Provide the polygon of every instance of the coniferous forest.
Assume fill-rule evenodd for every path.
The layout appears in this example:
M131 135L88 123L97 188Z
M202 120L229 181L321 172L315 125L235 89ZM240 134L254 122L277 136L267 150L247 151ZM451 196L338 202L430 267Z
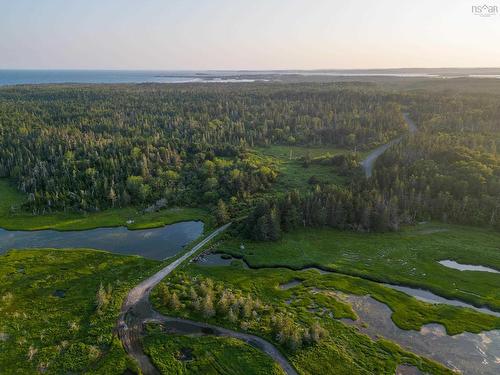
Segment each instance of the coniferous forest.
M233 207L246 207L252 210L245 224L247 234L254 239L272 240L298 226L326 226L367 231L397 230L401 224L431 219L467 224L500 226L500 164L497 155L500 127L500 102L495 94L390 90L359 83L337 83L325 84L297 83L293 84L204 85L124 85L9 87L0 90L0 177L8 177L27 198L24 208L35 214L57 211L96 211L114 207L162 205L167 206L208 206L220 211L218 215L239 214ZM311 176L308 190L270 193L281 174L275 165L253 153L253 148L274 146L335 147L346 151L342 156L303 157L304 168L311 164L331 165L347 178L343 185L327 184ZM373 177L366 180L362 172L359 152L368 151L402 135L402 141L391 148L377 160ZM418 132L409 137L402 113L408 113L418 127Z

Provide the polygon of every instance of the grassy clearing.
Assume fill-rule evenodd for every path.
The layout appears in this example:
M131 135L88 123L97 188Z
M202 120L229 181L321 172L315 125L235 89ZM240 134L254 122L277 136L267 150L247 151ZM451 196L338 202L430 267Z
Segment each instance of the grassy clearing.
M304 156L308 155L313 158L329 154L333 156L339 154L346 152L347 150L334 147L331 146L327 147L315 147L295 146L277 145L273 145L268 147L260 147L256 149L259 154L272 157L281 160L285 161L290 159L290 152L291 154L291 160L298 160Z
M109 374L122 374L127 367L133 367L113 332L123 299L130 288L155 269L159 263L139 257L114 255L105 252L89 250L66 250L45 249L41 250L13 250L0 257L0 338L0 372L7 374L33 374L43 372L47 374L76 373ZM101 283L105 291L100 310L96 305L96 295Z
M402 349L398 346L385 340L373 341L366 336L358 333L356 328L348 326L334 319L328 318L330 311L334 317L354 317L354 313L349 305L324 294L312 293L312 286L358 289L362 293L361 289L375 283L357 278L329 274L321 275L315 271L305 271L301 272L282 269L245 270L239 266L221 267L205 267L192 265L183 272L184 283L170 283L168 279L162 283L181 297L189 290L190 281L201 277L215 280L215 289L221 284L227 290L240 291L245 295L257 296L265 306L273 306L273 316L284 314L298 323L307 325L319 321L328 332L328 336L315 345L306 345L294 350L280 344L271 329L268 320L273 318L264 314L256 318L241 318L235 322L219 313L212 317L207 317L186 304L174 309L163 304L159 287L154 290L152 297L155 307L165 314L179 316L201 321L205 321L237 330L247 331L261 336L274 343L289 358L300 374L387 374L394 373L398 365L403 363L415 365L423 371L434 374L452 374L449 370L436 363L417 356ZM278 286L295 279L301 279L304 283L287 290L282 290Z
M269 356L237 339L217 337L193 337L170 335L166 335L159 330L157 326L152 326L144 342L145 352L150 356L153 362L162 374L168 375L172 374L209 375L284 375L281 369Z
M242 257L253 267L283 266L298 269L313 265L382 282L401 284L428 289L441 296L463 300L478 306L485 305L500 312L500 274L456 270L439 265L438 260L450 259L466 264L482 265L500 269L500 234L492 231L475 228L430 223L420 225L395 233L379 233L365 234L327 229L316 229L298 230L285 235L281 241L261 243L246 241L237 238L231 239L219 245L218 251ZM239 248L243 241L245 249Z
M287 191L295 189L301 190L305 190L309 187L308 180L314 175L320 182L325 183L343 184L346 179L338 174L334 167L316 164L310 164L306 169L300 159L308 154L312 158L329 154L332 156L347 152L346 150L330 147L312 147L290 146L279 146L276 145L268 147L260 147L255 150L256 155L267 159L268 162L276 166L280 173L277 181L274 187L277 191Z
M197 208L173 208L151 213L143 213L133 207L110 209L104 211L92 213L59 212L43 215L32 215L21 210L20 207L25 200L25 196L12 187L7 179L0 179L0 227L9 230L40 230L44 229L67 230L83 230L104 227L126 226L130 229L142 229L158 227L182 221L201 220L205 222L205 230L209 230L212 224L211 215L205 210ZM129 219L135 220L133 224L126 224ZM11 207L16 207L15 211L11 211Z

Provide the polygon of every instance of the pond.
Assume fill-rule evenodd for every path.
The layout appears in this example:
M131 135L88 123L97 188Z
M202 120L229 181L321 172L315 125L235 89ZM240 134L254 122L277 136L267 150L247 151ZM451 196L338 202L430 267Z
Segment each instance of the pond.
M203 232L204 224L200 221L187 221L152 229L136 230L130 230L125 227L102 228L80 231L56 231L52 230L32 231L8 231L0 228L0 255L10 249L37 248L88 248L108 251L126 255L138 255L152 259L161 260L176 255L186 245L200 236Z
M457 370L465 374L497 375L500 364L500 330L489 331L478 334L464 333L452 336L447 335L443 326L438 324L428 324L421 327L420 331L408 330L403 330L396 326L391 318L392 312L389 307L369 296L359 296L330 291L335 297L348 303L352 306L358 317L356 321L348 319L341 319L346 324L356 326L359 331L364 333L376 340L381 336L393 341L412 352L435 360L452 369Z
M462 271L480 271L494 273L500 273L500 271L498 271L492 268L479 265L474 265L462 264L452 260L443 260L438 262L440 263L440 264L446 267L459 270Z
M225 254L213 253L204 254L196 260L196 264L203 266L230 266L234 264L240 264L243 268L248 269L247 264L243 260L235 258L229 255Z
M287 290L292 288L296 286L301 284L302 282L303 281L296 279L294 279L284 284L280 284L279 287L282 290Z
M388 284L382 284L385 286L412 296L417 299L424 302L436 304L444 304L461 307L465 307L470 308L483 313L500 317L500 312L493 311L487 308L479 308L470 304L457 300L449 299L439 296L429 291L424 290L416 288L412 288L404 286Z

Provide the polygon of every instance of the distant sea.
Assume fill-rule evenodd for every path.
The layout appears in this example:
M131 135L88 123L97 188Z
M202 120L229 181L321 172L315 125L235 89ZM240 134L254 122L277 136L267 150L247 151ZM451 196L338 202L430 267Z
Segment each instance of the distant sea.
M210 73L186 71L148 71L104 70L0 70L0 86L24 84L70 83L137 83L175 83L204 82L253 82L256 80L252 78L231 77L235 73L223 72L219 73L211 72Z
M360 70L281 70L259 71L189 71L105 70L0 70L0 86L24 84L77 83L83 84L102 83L116 84L121 83L204 83L208 82L221 83L268 81L281 81L291 77L326 77L388 77L411 78L432 78L436 79L445 78L470 77L475 78L500 78L500 68L442 68L440 69L382 69Z

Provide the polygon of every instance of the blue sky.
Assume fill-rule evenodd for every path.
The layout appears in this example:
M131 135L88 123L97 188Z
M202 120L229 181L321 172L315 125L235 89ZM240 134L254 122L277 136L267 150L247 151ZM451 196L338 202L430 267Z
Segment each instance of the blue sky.
M335 0L209 0L0 0L0 68L149 69L294 69L355 68L500 66L500 14L485 18L472 14L471 7L477 2L466 0L422 0L418 1L372 0L339 1ZM486 2L500 7L500 0Z

